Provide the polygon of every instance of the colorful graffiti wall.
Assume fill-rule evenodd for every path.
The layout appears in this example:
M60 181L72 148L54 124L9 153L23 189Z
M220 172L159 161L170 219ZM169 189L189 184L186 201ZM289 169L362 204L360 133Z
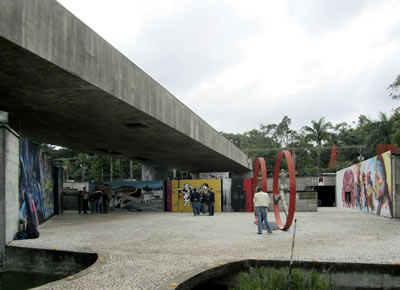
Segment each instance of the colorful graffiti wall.
M20 140L20 195L19 199L20 203L20 219L26 219L38 226L54 214L54 200L53 189L54 185L53 174L53 166L48 156L40 150L40 146L32 143L28 138L22 137Z
M393 218L393 203L392 182L391 151L387 152L337 172L336 181L336 199L338 207L357 208L364 211L378 215Z
M59 167L55 167L54 170L54 191L53 189L54 195L54 213L60 216L63 212L63 203L62 205L63 197L63 189L64 173L63 168Z
M92 192L96 187L109 195L109 207L113 208L124 208L133 211L164 211L165 207L165 203L164 180L155 180L151 181L126 181L104 182L89 182L89 191Z
M212 188L215 195L215 212L221 212L221 179L203 179L197 180L189 179L187 180L172 180L171 183L171 208L173 212L193 212L192 206L190 200L190 194L194 187L200 192L208 192Z

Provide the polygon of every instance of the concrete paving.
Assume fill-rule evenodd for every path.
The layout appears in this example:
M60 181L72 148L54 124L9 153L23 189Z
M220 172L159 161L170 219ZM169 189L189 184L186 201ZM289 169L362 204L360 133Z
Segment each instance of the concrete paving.
M275 230L272 235L257 235L252 213L218 213L214 216L194 216L189 213L174 213L164 212L158 213L132 212L121 210L115 210L106 215L79 215L75 212L66 212L61 216L55 216L40 227L40 238L35 240L13 241L11 245L17 246L91 252L97 252L102 258L92 266L71 280L64 279L47 285L42 289L156 289L164 286L175 277L204 266L212 266L220 262L244 259L289 259L293 233L293 227L287 232ZM380 263L389 263L400 262L400 220L390 219L369 214L355 210L334 208L319 208L317 213L296 213L297 223L295 246L295 260L309 261L315 259L326 261ZM269 213L269 220L274 221L273 213Z

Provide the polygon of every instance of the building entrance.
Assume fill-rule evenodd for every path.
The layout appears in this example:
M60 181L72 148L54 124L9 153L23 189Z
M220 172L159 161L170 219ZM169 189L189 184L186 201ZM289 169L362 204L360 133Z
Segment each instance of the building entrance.
M316 190L318 194L318 207L332 207L336 206L335 201L335 186L316 186L315 185L314 190Z

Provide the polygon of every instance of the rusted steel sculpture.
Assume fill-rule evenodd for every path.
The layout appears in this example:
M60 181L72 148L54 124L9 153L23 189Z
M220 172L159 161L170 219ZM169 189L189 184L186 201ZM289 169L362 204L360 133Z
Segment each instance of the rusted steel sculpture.
M278 227L283 230L289 229L292 223L295 211L296 203L296 185L295 170L293 160L291 155L289 151L285 150L279 152L276 158L274 171L273 184L273 194L275 219ZM279 203L274 201L278 200L279 194L278 190L280 166L283 155L285 155L288 167L289 174L289 178L290 186L289 184L290 191L290 195L288 213L285 225L284 226L281 220L279 207Z
M292 223L295 211L296 203L296 182L294 164L292 157L289 151L285 150L279 152L276 158L273 179L273 199L275 218L277 225L281 230L285 230L289 229ZM285 225L283 225L280 215L279 200L283 201L282 199L284 195L280 194L278 190L279 182L279 176L280 166L283 155L285 156L288 166L290 189L289 207L285 213L287 216ZM266 164L264 158L260 157L256 159L256 163L254 168L253 183L253 197L257 189L258 183L258 177L261 170L261 187L264 192L267 192L267 173ZM286 210L286 206L284 206L284 210Z

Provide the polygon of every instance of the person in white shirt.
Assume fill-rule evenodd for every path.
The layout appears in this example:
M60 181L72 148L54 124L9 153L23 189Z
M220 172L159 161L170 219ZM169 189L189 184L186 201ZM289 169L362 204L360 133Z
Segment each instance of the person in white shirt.
M267 210L270 203L270 201L268 193L262 191L260 187L257 187L257 192L254 196L253 201L256 211L258 222L258 230L257 234L262 234L262 221L264 221L268 234L272 234L272 229L269 224L267 218Z

